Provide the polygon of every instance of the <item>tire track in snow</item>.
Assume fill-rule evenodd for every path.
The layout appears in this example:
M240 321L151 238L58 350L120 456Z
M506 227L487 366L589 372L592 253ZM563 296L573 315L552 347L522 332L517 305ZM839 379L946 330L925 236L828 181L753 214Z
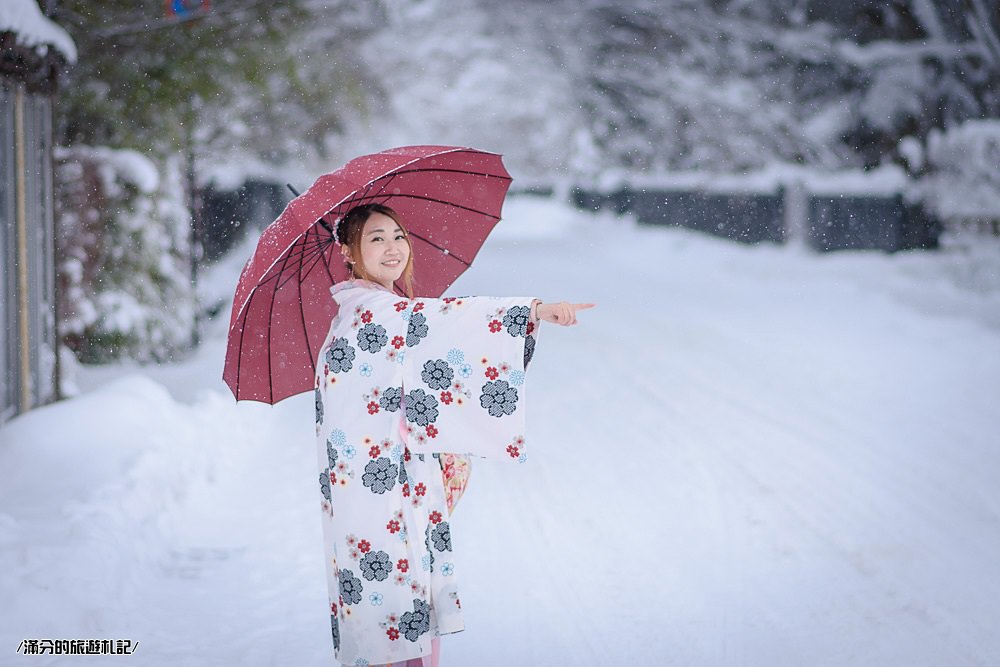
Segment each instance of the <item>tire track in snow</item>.
M795 436L794 441L830 445L830 451L836 451L836 446L841 439L858 438L858 431L843 430L839 439L827 429L809 428L816 418L808 411L809 421L792 422L776 403L758 393L737 390L723 383L713 382L712 378L725 377L730 379L745 375L734 370L746 365L741 355L721 361L716 354L710 361L717 367L716 373L700 366L692 374L704 395L722 398L734 414L744 413L762 426L771 427ZM872 505L859 502L847 507L842 504L843 494L840 489L828 487L821 493L812 493L804 486L785 496L784 507L796 514L801 524L823 540L867 577L878 575L879 585L893 597L898 590L907 590L906 582L901 582L890 573L877 572L877 563L868 562L863 553L840 540L835 532L837 526L817 520L797 505L802 498L828 498L831 502L824 508L827 519L843 514L847 508L851 526L864 525L856 520L872 509ZM794 457L785 462L799 465L774 476L775 461L769 461L765 475L753 472L741 459L741 451L728 447L729 451L724 459L717 461L717 466L735 465L758 484L765 485L769 476L783 480L801 478L810 484L822 487L823 477L815 474L817 470L840 468L839 477L847 479L864 470L846 467L843 460L830 456L822 457L819 452L800 447L795 450ZM919 612L936 631L954 644L957 628L944 617L927 610ZM718 440L723 448L728 446L724 443L739 442L746 437L738 428L726 427ZM912 522L913 518L901 511L891 519ZM900 479L898 493L907 491L910 480ZM868 461L873 460L876 442L870 442ZM973 654L966 651L962 658L975 661ZM649 385L646 389L655 395L659 388ZM931 539L927 544L933 546L941 543ZM730 347L716 345L716 349L726 350ZM884 514L888 508L876 506ZM803 408L814 407L803 402ZM713 456L720 451L712 449Z

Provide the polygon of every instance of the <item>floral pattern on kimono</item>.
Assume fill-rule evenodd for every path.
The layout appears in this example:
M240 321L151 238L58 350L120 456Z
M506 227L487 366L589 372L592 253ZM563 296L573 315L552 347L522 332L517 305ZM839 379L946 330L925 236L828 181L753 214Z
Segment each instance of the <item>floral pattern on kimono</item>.
M464 630L457 580L456 546L452 538L449 510L460 491L445 488L444 479L468 473L454 467L461 457L482 457L517 463L526 460L524 429L525 370L534 351L536 328L529 320L531 297L402 298L373 283L358 280L339 283L330 290L339 308L318 355L316 379L316 427L320 473L319 486L334 656L345 665L376 665L430 655L432 637Z

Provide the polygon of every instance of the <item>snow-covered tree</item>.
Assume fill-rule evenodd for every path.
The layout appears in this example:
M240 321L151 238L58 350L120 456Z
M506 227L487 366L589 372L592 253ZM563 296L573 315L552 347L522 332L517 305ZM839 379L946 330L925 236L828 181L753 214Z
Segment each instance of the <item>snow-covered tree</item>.
M165 156L188 148L188 140L194 138L196 156L216 156L222 150L238 147L274 162L298 150L303 140L318 143L327 132L338 127L341 110L364 96L357 93L364 85L364 72L344 36L363 37L375 22L368 15L378 7L358 8L345 0L217 3L201 17L181 23L167 17L161 0L109 0L99 3L81 0L60 3L58 15L76 39L80 53L79 64L68 72L62 96L60 143L128 147Z
M390 98L367 132L355 124L345 142L352 148L386 135L400 143L424 136L441 136L502 151L519 173L533 178L556 171L577 176L610 168L638 171L705 169L736 172L779 161L835 168L904 160L898 146L902 137L916 137L922 145L932 128L945 128L968 119L998 116L997 7L981 0L846 0L834 3L818 0L515 0L498 3L483 0L460 6L437 0L400 0L361 52Z
M123 356L143 360L165 360L190 345L196 303L189 279L188 244L188 220L181 160L175 157L160 166L136 151L78 146L57 150L57 225L58 271L60 286L60 331L65 343L85 362L103 362Z

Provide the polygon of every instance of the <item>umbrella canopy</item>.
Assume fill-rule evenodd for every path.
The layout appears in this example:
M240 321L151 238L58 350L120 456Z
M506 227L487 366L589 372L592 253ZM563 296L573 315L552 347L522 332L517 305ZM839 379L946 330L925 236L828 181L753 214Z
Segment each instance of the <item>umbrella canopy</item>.
M471 263L485 239L500 218L503 201L511 181L499 155L469 148L438 146L408 146L357 158L338 170L320 177L306 192L292 200L278 218L265 229L238 282L232 310L223 378L237 399L272 403L313 388L317 355L337 309L328 289L335 283L350 277L334 238L335 223L354 206L371 203L385 204L398 212L410 236L414 258L414 293L437 298Z

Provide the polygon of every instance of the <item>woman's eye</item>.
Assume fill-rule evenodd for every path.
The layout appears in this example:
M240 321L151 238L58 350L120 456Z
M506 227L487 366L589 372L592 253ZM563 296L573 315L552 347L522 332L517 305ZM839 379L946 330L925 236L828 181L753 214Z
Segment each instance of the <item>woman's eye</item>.
M402 240L406 237L404 235L400 234L395 237L395 240Z
M382 237L378 236L374 237L373 236L370 240L373 242L382 240Z

